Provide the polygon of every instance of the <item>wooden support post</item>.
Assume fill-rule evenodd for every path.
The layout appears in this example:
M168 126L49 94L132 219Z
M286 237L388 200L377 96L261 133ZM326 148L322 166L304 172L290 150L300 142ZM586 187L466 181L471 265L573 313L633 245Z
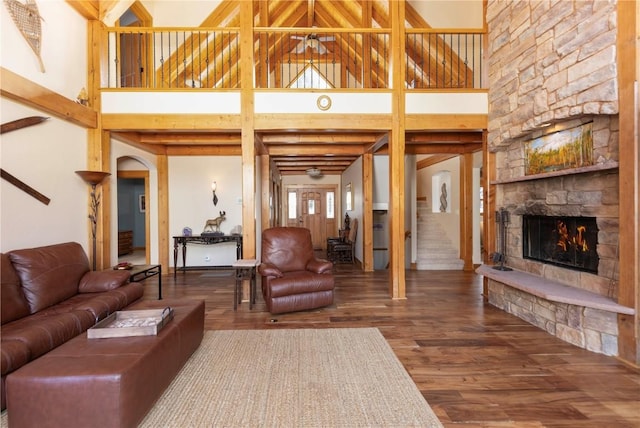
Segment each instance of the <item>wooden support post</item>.
M405 123L404 74L405 18L405 1L393 1L389 3L391 20L391 45L396 47L392 53L392 74L392 122L389 143L389 193L390 249L389 260L390 294L393 299L406 299L405 282L405 176L404 172L405 140Z
M635 1L619 1L617 7L618 30L617 35L619 103L620 108L619 116L619 238L620 269L619 275L618 304L635 308L635 316L618 315L618 351L620 357L635 364L640 364L640 216L640 156L638 120L640 115L637 100L639 91L640 71L638 67L638 24L636 20L640 11L640 3Z
M241 58L241 128L242 166L242 196L243 258L254 259L256 255L255 190L256 170L255 166L256 158L254 127L253 67L254 62L253 51L253 2L241 2L240 9L240 47L243 54ZM248 286L243 286L245 291L244 296L248 296Z
M363 174L362 178L363 188L363 218L361 227L363 240L363 265L362 267L365 272L371 272L374 270L373 255L373 154L370 152L363 154Z
M463 268L464 271L473 271L473 153L466 153L459 156L460 162L460 256L464 263Z

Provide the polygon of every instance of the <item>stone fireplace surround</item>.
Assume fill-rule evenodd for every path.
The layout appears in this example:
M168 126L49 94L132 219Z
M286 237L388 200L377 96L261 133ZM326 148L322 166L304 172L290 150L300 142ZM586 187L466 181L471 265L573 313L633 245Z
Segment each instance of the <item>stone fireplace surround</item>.
M618 318L635 314L635 309L618 305L619 255L619 231L618 116L617 19L618 1L583 0L542 2L530 1L511 2L488 0L486 10L488 53L489 98L487 175L491 178L487 200L496 202L490 209L507 209L511 219L507 232L506 265L513 268L513 272L503 272L484 265L477 271L486 277L489 302L520 317L570 343L599 353L618 355ZM524 259L522 255L522 218L523 214L596 217L599 232L597 250L599 262L597 275ZM524 143L547 133L570 128L589 121L593 122L593 152L595 165L533 176L525 176Z
M506 245L506 265L513 268L513 272L496 271L485 265L477 271L488 278L488 298L490 303L531 323L568 342L592 351L617 356L618 313L633 315L634 309L617 304L618 256L618 208L617 133L615 116L597 116L571 120L553 127L553 132L574 127L593 120L594 156L596 165L530 176L524 174L525 142L544 134L542 130L515 141L504 150L496 153L496 179L494 183L497 187L496 207L506 209L510 214L510 222L507 226ZM525 214L532 215L596 217L598 231L597 253L599 260L597 273L588 273L524 258L523 253L522 219Z

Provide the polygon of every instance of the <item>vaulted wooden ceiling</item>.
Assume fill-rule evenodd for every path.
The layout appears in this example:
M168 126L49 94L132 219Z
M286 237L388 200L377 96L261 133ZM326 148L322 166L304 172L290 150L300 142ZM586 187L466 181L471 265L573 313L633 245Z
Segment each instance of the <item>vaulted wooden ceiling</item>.
M324 174L340 174L361 155L374 149L377 154L386 153L386 136L379 131L356 129L346 131L282 129L277 131L261 132L256 135L258 152L266 151L283 175L303 174L310 167L320 168ZM390 27L390 21L387 0L334 1L330 0L264 0L254 2L254 25L261 27L295 27L340 28ZM172 154L206 154L241 155L241 138L239 130L212 131L162 130L149 130L113 132L114 137L147 150ZM477 128L469 131L434 132L424 131L407 133L406 138L406 152L417 154L453 154L481 150L482 134ZM239 1L224 0L202 23L202 27L239 26ZM429 28L429 24L407 2L406 7L406 20L409 26L417 28ZM339 43L349 43L338 39L324 43L329 51ZM175 72L162 74L171 79L184 80L184 76ZM408 47L408 55L429 56ZM103 14L108 6L100 3L95 6ZM386 79L385 73L380 72L377 78ZM283 39L272 43L284 43L284 36L279 35Z

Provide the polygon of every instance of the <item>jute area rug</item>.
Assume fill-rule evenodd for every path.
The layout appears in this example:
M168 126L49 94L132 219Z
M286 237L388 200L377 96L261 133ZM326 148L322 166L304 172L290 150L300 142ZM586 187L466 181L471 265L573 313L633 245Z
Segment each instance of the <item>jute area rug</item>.
M346 427L443 427L380 332L374 328L207 331L201 345L142 423L141 427Z
M372 328L324 329L206 331L202 344L189 360L140 425L145 428L238 427L354 428L359 427L443 427L378 329ZM2 414L2 428L7 426L7 411Z

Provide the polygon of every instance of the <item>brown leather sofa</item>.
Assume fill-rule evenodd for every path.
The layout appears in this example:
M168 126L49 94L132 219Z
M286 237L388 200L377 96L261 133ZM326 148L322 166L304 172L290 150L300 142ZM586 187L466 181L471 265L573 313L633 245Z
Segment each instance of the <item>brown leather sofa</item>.
M333 264L327 260L315 258L310 231L306 228L290 227L276 227L264 230L262 234L261 263L258 268L258 272L262 275L262 292L268 310L273 314L305 310L331 305L334 297L334 278L332 272Z
M2 409L6 408L6 377L19 368L80 334L111 313L121 309L140 299L144 292L142 284L129 282L129 272L116 270L90 271L88 258L80 244L69 242L36 248L16 250L0 255L1 299L1 399Z

